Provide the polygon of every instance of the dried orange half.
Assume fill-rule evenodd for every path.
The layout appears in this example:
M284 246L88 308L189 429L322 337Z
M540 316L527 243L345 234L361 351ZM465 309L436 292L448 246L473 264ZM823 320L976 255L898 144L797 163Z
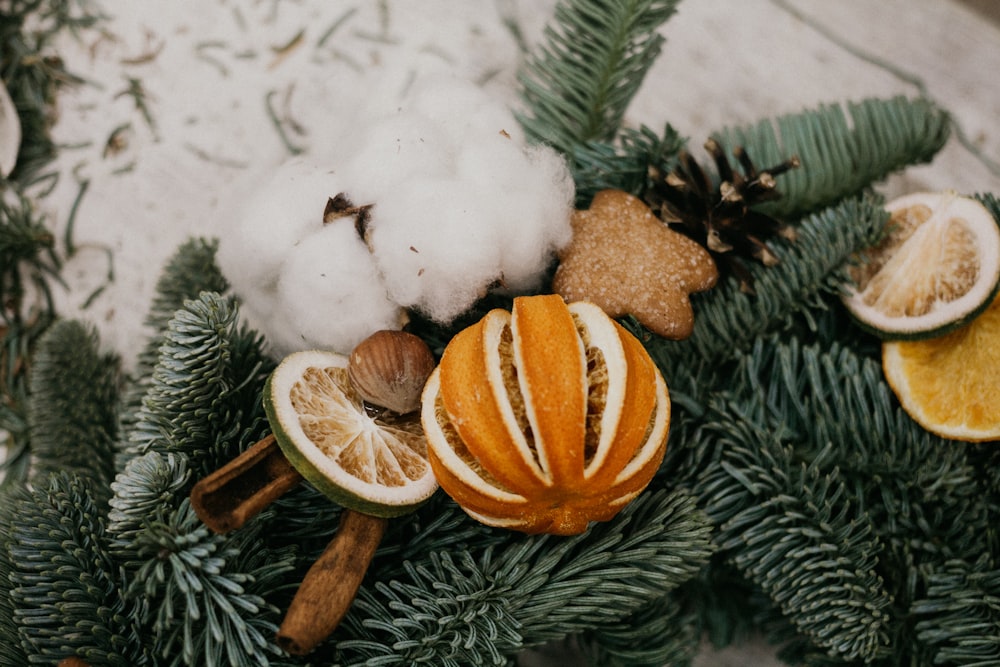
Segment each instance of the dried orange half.
M592 521L609 520L647 486L664 458L671 409L666 382L640 342L595 305L584 301L567 305L558 294L515 298L511 313L498 308L455 336L448 344L439 365L426 383L422 401L422 420L428 443L428 457L441 487L471 515L485 524L533 533L578 534Z
M927 340L888 342L883 344L883 367L887 380L909 415L926 429L943 437L971 441L1000 440L1000 298L995 298L987 309L970 323L961 328L939 337Z

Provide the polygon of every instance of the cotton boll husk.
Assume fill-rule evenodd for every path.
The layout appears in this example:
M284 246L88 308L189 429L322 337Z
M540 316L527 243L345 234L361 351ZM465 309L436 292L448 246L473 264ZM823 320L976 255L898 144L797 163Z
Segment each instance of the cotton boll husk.
M368 249L358 236L352 220L345 218L329 224L309 236L289 252L281 269L277 287L277 307L262 332L275 348L283 354L302 349L327 349L347 354L364 338L380 329L398 329L402 322L402 312L398 305L389 299Z
M502 275L501 258L501 238L507 232L483 212L482 193L469 187L464 180L419 179L403 184L395 194L375 207L369 226L372 250L391 298L405 307L417 309L436 321L449 322L470 307Z
M236 207L235 213L220 235L217 262L238 295L245 296L246 291L274 287L281 266L292 247L312 231L323 227L323 213L328 199L338 194L337 179L328 168L323 168L308 160L295 159L281 165L267 176L267 180Z

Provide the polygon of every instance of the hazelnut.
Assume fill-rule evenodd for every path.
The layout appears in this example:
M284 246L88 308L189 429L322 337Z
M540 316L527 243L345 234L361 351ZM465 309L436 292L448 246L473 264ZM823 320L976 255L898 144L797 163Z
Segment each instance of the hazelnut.
M434 357L426 343L416 335L396 330L381 330L371 335L356 346L349 357L348 374L353 386L365 401L400 414L410 413L420 407L421 395L425 382L437 364Z

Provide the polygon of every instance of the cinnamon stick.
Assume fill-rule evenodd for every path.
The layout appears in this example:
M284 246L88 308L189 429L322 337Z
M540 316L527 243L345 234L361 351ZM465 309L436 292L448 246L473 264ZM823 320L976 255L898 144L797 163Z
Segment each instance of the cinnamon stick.
M215 533L225 533L240 527L279 497L302 481L302 476L288 461L277 444L273 435L269 435L255 444L230 462L195 484L190 495L192 506L199 518Z
M277 635L277 644L292 655L307 655L334 631L349 609L387 527L388 520L347 509L342 511L337 532L325 550L308 571L291 603Z

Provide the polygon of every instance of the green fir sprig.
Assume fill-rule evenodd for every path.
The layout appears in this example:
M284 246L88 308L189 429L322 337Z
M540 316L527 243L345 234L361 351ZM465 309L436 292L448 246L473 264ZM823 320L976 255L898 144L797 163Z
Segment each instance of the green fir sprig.
M750 125L724 129L712 135L728 151L741 145L758 165L777 164L793 155L798 157L802 167L782 174L779 181L780 199L762 206L771 214L784 218L796 218L808 212L829 206L846 197L851 197L906 166L928 162L944 145L950 135L951 121L948 112L927 99L898 96L888 99L872 98L840 105L830 104L814 109L780 116Z
M76 320L61 320L52 325L39 340L30 376L30 395L28 417L34 462L33 478L43 479L52 473L62 471L74 472L93 481L95 489L104 492L114 477L115 449L117 438L118 395L121 386L118 355L100 350L96 330Z
M13 618L19 631L21 647L27 658L26 664L50 665L74 654L94 665L117 667L135 667L150 664L137 622L145 603L125 596L126 582L107 549L107 536L100 506L95 502L91 483L71 474L58 472L13 503L5 549L9 559L9 589L4 589L14 607Z
M545 31L543 43L530 55L521 75L522 95L528 110L519 118L530 138L549 144L571 157L575 148L591 142L610 141L619 133L625 111L660 52L664 39L656 30L675 13L678 0L564 0L557 4L553 18Z

